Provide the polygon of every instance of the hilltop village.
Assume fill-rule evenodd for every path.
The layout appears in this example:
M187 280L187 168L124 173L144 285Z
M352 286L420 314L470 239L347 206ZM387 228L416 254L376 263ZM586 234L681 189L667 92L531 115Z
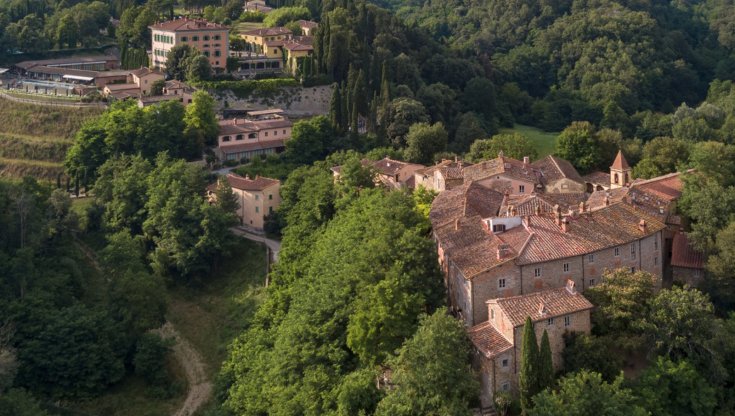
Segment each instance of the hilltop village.
M469 0L8 0L0 2L0 416L267 416L721 416L735 414L735 44L732 2Z

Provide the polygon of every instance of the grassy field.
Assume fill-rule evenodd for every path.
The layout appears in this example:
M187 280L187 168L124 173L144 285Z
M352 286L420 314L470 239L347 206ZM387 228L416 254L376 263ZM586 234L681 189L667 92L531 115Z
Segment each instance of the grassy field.
M249 30L258 29L263 27L265 26L261 23L257 22L239 22L234 24L233 29L233 33L238 34L242 33Z
M264 287L266 262L266 251L263 245L240 238L232 257L223 261L219 271L197 287L177 287L170 292L168 318L182 335L192 343L202 354L210 373L214 377L227 356L227 348L232 340L247 328L253 314L265 295Z
M53 108L12 102L0 98L0 177L20 178L28 175L40 180L55 182L58 174L63 172L62 162L68 149L72 144L74 135L85 121L100 114L103 110L91 108Z
M501 129L499 133L518 133L528 138L533 142L537 149L539 158L546 156L554 152L557 137L559 133L544 132L544 131L533 127L516 124L512 129L508 128Z

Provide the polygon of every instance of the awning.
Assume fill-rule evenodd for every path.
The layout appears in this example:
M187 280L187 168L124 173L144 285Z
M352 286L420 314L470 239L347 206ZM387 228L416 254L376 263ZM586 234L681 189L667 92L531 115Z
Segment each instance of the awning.
M63 75L62 79L63 78L66 79L82 81L89 82L89 81L93 81L95 79L93 77L89 77L72 75Z

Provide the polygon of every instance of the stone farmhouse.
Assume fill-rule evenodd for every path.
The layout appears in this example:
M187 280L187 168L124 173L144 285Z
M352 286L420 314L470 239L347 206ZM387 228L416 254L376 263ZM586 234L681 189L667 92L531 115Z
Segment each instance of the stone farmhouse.
M265 221L266 216L273 213L281 203L280 190L280 180L257 176L253 180L248 176L243 177L235 174L230 173L219 180L224 180L230 186L238 201L238 208L236 213L240 221L240 224L258 231L262 231ZM210 202L214 202L215 199L214 194L217 184L212 184L207 189Z
M221 161L248 159L258 156L281 152L285 149L285 143L291 136L292 123L283 113L282 109L272 109L247 112L247 117L221 120L219 122L220 130L218 136L218 143L215 153Z
M564 347L564 334L569 331L584 333L590 333L590 310L594 306L576 290L572 281L568 281L566 287L505 298L500 298L487 301L489 320L468 329L468 335L477 351L473 365L481 375L481 399L483 408L492 406L492 397L496 391L518 391L518 374L520 370L520 363L523 327L527 317L531 317L538 342L541 338L544 330L547 331L552 351L552 362L556 371L563 369L562 351Z
M102 91L105 96L112 96L118 99L146 96L150 95L152 86L156 81L163 80L165 77L163 73L157 70L152 70L148 68L142 68L129 71L127 78L125 83L121 83L107 84Z
M464 322L478 353L484 401L488 403L496 391L517 391L520 328L527 315L532 318L538 337L547 328L551 339L555 367L560 369L564 331L590 332L589 310L593 306L579 293L599 283L605 271L620 268L646 271L657 277L656 288L672 283L672 269L677 270L678 279L689 282L696 281L696 269L702 265L681 232L681 220L676 213L676 201L682 193L681 174L666 175L648 180L632 180L631 169L620 151L611 165L607 184L599 184L600 174L591 182L579 175L571 164L554 156L548 156L532 163L527 157L521 160L504 157L502 153L496 158L470 165L455 161L443 161L434 166L415 171L415 183L440 192L433 202L430 214L440 265L444 275L452 313Z
M229 27L201 19L182 18L158 23L150 26L152 34L152 40L150 62L157 68L164 69L166 65L168 52L176 45L187 44L200 51L208 58L213 70L224 70L229 52Z
M361 162L364 167L370 167L375 172L375 183L385 186L390 189L411 189L415 188L415 173L425 167L422 165L391 159L387 157L377 161L371 161L364 158ZM341 172L341 166L336 166L331 168L335 182L339 179Z

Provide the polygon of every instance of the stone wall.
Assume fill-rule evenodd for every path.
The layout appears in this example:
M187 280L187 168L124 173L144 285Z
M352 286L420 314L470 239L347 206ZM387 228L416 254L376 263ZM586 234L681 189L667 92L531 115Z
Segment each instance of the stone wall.
M282 108L289 117L297 118L328 114L332 93L332 86L316 86L312 87L287 87L281 88L276 92L266 95L255 95L245 98L238 98L230 91L219 91L213 95L220 109L226 108L244 110L262 110L272 108Z

